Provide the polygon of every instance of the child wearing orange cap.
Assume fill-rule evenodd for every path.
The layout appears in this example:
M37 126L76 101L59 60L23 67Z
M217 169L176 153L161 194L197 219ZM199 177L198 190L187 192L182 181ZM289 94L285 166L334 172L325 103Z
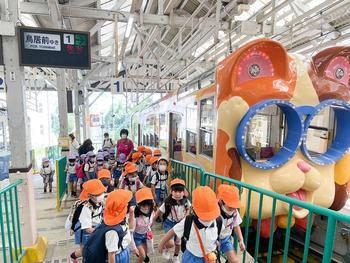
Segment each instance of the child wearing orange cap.
M114 181L112 179L110 171L107 169L101 169L97 174L98 178L107 189L107 191L105 192L109 193L113 191L114 189Z
M111 192L107 198L104 213L104 221L94 232L84 248L84 263L93 263L100 262L117 263L121 262L126 263L130 263L130 250L131 236L128 227L126 218L128 211L128 204L132 197L132 193L126 190L118 189L118 190Z
M122 189L129 190L133 193L133 197L130 203L131 203L132 206L136 205L135 195L138 190L144 187L144 186L138 176L137 171L137 166L133 163L127 163L125 166L125 170L120 180L119 188Z
M220 249L222 253L226 254L229 263L240 261L234 251L232 235L233 230L238 237L238 240L241 251L245 250L244 240L239 225L243 222L237 209L241 207L241 204L239 198L239 191L234 185L221 184L218 188L217 192L217 196L221 212L221 216L223 221L223 229L220 235Z
M81 232L79 239L81 248L75 251L70 255L69 262L78 263L78 258L82 256L82 250L84 246L95 229L102 221L102 205L104 201L104 193L106 189L99 179L92 179L84 183L83 187L84 191L88 194L88 201L84 203L79 216L79 223Z
M156 173L157 173L158 167L158 158L156 157L151 156L148 158L149 160L148 162L149 166L146 171L146 174L143 181L144 185L148 186L146 187L151 187L151 180Z
M222 226L222 221L220 215L220 210L216 196L212 189L207 186L199 186L192 193L193 208L194 214L186 216L184 219L177 224L164 236L159 245L159 252L162 253L165 248L168 241L172 239L175 235L180 238L181 238L183 250L182 263L191 263L216 262L217 257L215 252L217 248L217 240L220 234Z
M168 160L164 158L159 158L157 164L158 164L158 168L157 172L153 175L150 181L151 181L151 186L157 206L159 206L163 201L166 197L168 192L167 186L168 180L168 173L167 169L168 165Z
M132 162L136 164L138 170L137 171L139 177L142 182L144 178L143 171L144 167L143 160L143 156L141 152L136 152L132 154Z
M157 157L161 157L162 153L161 155L161 150L157 149L155 149L153 153L153 156Z
M171 189L171 194L166 198L164 202L160 207L155 214L154 221L161 215L163 216L163 229L166 234L171 229L189 214L191 205L190 201L186 198L185 193L185 181L181 179L177 178L172 180L170 185ZM170 259L170 255L168 250L175 246L175 251L172 260L175 263L180 263L179 256L181 242L181 238L175 237L174 240L169 240L163 252L163 257L168 260Z
M136 192L136 201L137 205L136 206L133 214L135 223L134 224L133 234L133 238L139 254L137 262L140 263L145 262L149 262L149 257L146 255L151 248L147 246L147 240L153 239L153 234L151 230L152 223L154 215L154 203L153 196L152 192L150 188L145 187L141 189Z

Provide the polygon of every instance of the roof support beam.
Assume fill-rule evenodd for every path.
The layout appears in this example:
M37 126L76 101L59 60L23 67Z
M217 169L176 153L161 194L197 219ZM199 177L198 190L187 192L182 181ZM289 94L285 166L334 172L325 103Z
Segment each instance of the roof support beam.
M60 10L63 17L74 18L84 18L89 19L111 21L115 22L115 14L120 14L118 17L118 22L127 23L130 13L122 11L116 11L100 9L85 7L77 6L59 5ZM160 25L168 25L176 27L192 28L192 24L197 24L199 21L199 19L195 17L191 18L191 23L185 23L184 18L175 14L170 20L170 15L143 14L143 24ZM21 13L28 14L36 15L49 16L50 14L48 6L46 3L22 2L20 7ZM222 21L220 24L220 29L225 30L229 29L229 22ZM216 25L216 17L212 18L207 18L207 25ZM134 22L140 23L140 14L134 14Z

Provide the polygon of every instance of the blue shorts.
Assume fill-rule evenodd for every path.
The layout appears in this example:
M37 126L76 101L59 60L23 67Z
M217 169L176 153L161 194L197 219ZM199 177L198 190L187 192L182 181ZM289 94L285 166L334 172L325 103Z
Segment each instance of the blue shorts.
M204 258L202 257L197 257L192 254L192 253L187 250L186 249L182 256L182 261L180 262L185 263L190 263L188 262L195 263L205 263Z
M88 181L87 177L85 175L82 179L82 182L84 182Z
M165 189L163 190L159 188L156 188L155 191L156 198L155 196L156 201L155 199L156 204L160 204L167 196L167 190Z
M166 233L174 227L177 223L178 222L172 221L167 218L164 222L163 225L163 229L165 233Z
M232 241L231 236L229 236L225 238L220 240L220 249L221 253L225 254L226 253L229 251L234 250L233 242Z
M136 206L136 198L135 194L137 193L133 193L132 199L129 201L130 206Z
M95 172L89 172L89 175L90 179L96 179L96 177Z
M120 176L121 178L122 171L120 170L115 169L113 173L113 178L117 180L119 180Z
M78 180L78 178L76 174L69 174L69 182L77 182Z
M81 245L83 245L84 246L87 242L90 237L91 234L87 233L83 230L81 230L82 234L82 241Z
M118 254L115 255L115 262L130 263L130 249L128 246L127 248L123 250Z
M136 247L138 247L142 245L142 244L146 244L147 240L147 234L139 234L135 232L133 234L134 240Z
M82 232L80 226L80 222L78 221L75 226L76 231L74 231L74 235L75 243L76 245L80 245L82 242Z

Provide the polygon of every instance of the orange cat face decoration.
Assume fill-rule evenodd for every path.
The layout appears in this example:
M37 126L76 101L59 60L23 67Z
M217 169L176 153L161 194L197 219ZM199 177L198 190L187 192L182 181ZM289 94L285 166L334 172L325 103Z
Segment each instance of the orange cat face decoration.
M289 55L279 43L266 39L260 39L247 44L219 64L217 71L217 127L215 159L215 172L265 189L325 207L337 210L344 206L346 199L346 184L349 180L350 172L350 159L347 149L350 145L350 140L341 137L343 133L340 122L346 120L350 123L350 84L350 48L341 47L329 48L315 55L311 61L305 61L302 57ZM277 202L276 210L277 222L285 220L288 213L288 204ZM253 219L258 219L259 195L252 192L250 214ZM271 218L272 199L264 198L262 213L262 219ZM294 206L292 215L296 220L306 218L308 211ZM246 198L244 193L242 199Z

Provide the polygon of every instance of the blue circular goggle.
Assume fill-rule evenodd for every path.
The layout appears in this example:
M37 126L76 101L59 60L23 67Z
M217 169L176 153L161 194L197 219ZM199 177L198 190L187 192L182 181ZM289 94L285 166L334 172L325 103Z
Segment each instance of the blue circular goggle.
M299 147L306 158L312 162L319 165L328 165L337 161L346 153L350 146L350 104L344 101L333 99L323 101L315 107L311 106L303 106L297 107L287 101L274 99L272 100L266 100L252 106L245 115L240 122L236 132L236 147L242 158L254 167L267 170L276 168L281 166L290 160L295 154ZM246 136L249 124L255 115L265 108L273 105L278 106L285 116L288 129L287 135L283 145L277 153L269 159L263 162L254 160L248 153L245 147ZM336 121L336 125L335 129L336 133L332 143L325 153L312 156L307 148L307 131L310 126L313 119L324 109L332 105Z

